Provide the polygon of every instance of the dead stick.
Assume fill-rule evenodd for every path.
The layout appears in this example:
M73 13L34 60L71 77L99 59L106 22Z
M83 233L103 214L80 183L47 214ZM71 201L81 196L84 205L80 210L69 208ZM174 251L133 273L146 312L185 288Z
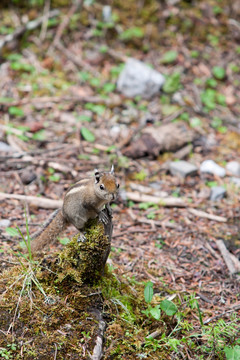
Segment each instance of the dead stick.
M234 306L232 309L222 312L222 313L215 316L206 320L203 322L204 324L205 325L209 323L210 322L222 317L227 314L232 313L230 312L236 311L240 309L240 305L238 305Z
M0 193L0 200L7 199L12 199L24 201L30 204L31 205L36 206L42 208L53 209L57 209L61 207L63 202L61 201L63 200L55 200L47 198L44 198L32 196L28 196L16 194L14 194Z
M223 258L228 268L231 275L235 273L236 273L236 269L232 261L230 254L225 245L223 241L221 240L216 240L216 243L220 252L221 252Z
M227 222L227 218L219 216L212 214L207 213L203 211L191 208L189 208L188 211L192 214L199 217L206 218L210 220L214 220L220 222Z
M71 7L67 14L65 16L63 20L60 24L56 32L56 34L52 45L55 46L60 40L65 29L68 25L71 18L74 14L76 12L77 12L82 4L82 0L77 0Z
M0 51L7 43L11 42L19 37L29 30L33 30L40 26L45 20L46 18L46 13L45 15L38 18L34 20L29 22L25 25L23 26L21 26L12 33L5 36L4 39L0 40ZM56 9L51 11L47 14L48 19L59 15L60 11Z
M157 196L153 196L144 194L141 194L137 192L126 192L126 197L130 200L138 202L152 202L152 203L168 207L185 207L187 206L184 200L180 198L171 197L161 198Z

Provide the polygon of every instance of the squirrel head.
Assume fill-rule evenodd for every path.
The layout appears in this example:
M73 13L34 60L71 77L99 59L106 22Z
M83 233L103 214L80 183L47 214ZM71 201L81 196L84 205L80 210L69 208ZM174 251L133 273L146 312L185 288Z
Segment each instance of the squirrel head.
M99 172L96 168L94 173L95 177L95 191L97 196L102 199L107 201L108 202L114 201L117 197L119 188L119 184L116 179L114 172L114 168L113 165L110 171L111 172Z

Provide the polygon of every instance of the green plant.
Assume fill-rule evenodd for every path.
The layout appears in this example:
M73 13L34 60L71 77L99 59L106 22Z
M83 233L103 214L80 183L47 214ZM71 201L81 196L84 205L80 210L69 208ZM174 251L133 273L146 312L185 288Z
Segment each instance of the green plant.
M179 89L180 87L180 73L178 72L176 72L166 77L165 83L163 85L163 91L167 93L173 93Z
M146 179L147 174L143 168L140 172L134 174L134 179L137 180L142 181Z
M226 74L225 69L219 66L214 66L212 70L212 72L216 79L221 80L223 80L225 78Z
M167 64L175 62L178 56L178 52L174 50L169 50L171 51L166 52L163 56L161 60L161 61L163 64Z
M121 39L119 40L127 41L131 40L135 38L142 38L144 37L144 33L143 29L142 29L138 27L131 27L121 33L119 37Z
M89 142L93 142L95 141L95 137L93 133L87 128L85 127L81 127L81 134L84 139L85 140Z
M153 307L150 304L153 298L153 293L154 295L153 288L153 283L149 281L149 282L146 283L144 290L144 298L146 302L148 305L147 309L142 311L146 316L150 317L150 316L154 318L156 320L160 320L161 316L161 309L168 316L173 316L177 311L177 307L172 301L168 300L167 299L163 300L158 304Z

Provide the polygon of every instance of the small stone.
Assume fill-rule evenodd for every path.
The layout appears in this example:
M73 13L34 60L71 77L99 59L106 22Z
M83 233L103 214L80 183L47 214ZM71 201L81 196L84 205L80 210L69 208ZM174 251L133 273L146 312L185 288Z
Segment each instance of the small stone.
M196 174L198 169L197 168L195 165L183 160L179 160L181 161L171 162L170 161L169 168L169 169L172 175L176 175L184 178L187 176L192 176Z
M26 168L25 171L24 169L20 176L22 181L24 185L28 185L29 184L37 178L35 177L37 177L35 172L31 169Z
M220 166L212 160L204 160L200 166L200 169L201 173L208 173L216 175L220 177L224 177L226 174L226 172L224 168Z
M162 74L146 65L146 64L140 61L133 58L128 59L124 68L120 74L117 83L117 89L126 96L132 98L139 95L144 98L149 99L153 96L158 93L165 81L165 79Z
M103 21L107 23L109 23L113 21L112 18L112 10L111 6L107 5L105 5L104 7L103 5L102 13Z
M210 200L215 201L216 201L220 200L224 198L226 194L226 189L223 187L219 186L215 186L211 188L210 199Z
M0 142L0 151L7 152L12 152L14 149L12 147L5 143L1 141Z
M232 183L236 186L240 188L240 178L234 177L233 177L230 179Z
M0 219L0 228L4 228L4 229L10 226L10 222L11 224L10 220L6 219L2 219L1 221Z
M236 161L231 161L227 163L226 167L227 171L229 171L232 175L239 176L240 176L240 163L239 163Z

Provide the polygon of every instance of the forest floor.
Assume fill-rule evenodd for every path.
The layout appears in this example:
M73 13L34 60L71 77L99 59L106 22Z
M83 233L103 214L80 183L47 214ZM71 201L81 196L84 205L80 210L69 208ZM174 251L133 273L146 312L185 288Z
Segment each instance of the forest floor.
M42 198L61 200L68 186L85 176L92 176L95 168L108 171L113 163L120 183L120 195L113 209L114 230L109 264L115 277L127 285L132 297L140 297L142 309L134 318L134 306L122 322L125 303L115 300L117 323L113 326L113 318L109 319L105 335L104 359L240 359L240 293L239 284L240 234L239 177L227 170L225 176L200 172L200 166L204 160L212 159L224 169L231 160L240 163L240 9L238 0L229 5L227 1L112 1L103 2L111 6L111 15L107 20L103 18L104 7L101 2L85 1L59 7L56 0L54 8L60 10L50 16L49 0L43 7L2 7L0 14L0 137L0 197L1 201L0 242L0 266L3 271L17 262L13 252L18 242L17 225L26 235L25 207L29 222L30 235L38 229L56 206L50 200L42 207L37 201ZM178 123L182 121L193 134L193 140L185 144L183 153L165 151L154 157L146 156L139 158L126 156L125 149L136 141L144 128ZM144 61L165 76L169 84L159 94L147 100L140 96L126 98L117 91L116 84L128 56ZM1 334L0 357L7 359L27 358L16 352L22 345ZM169 172L169 163L180 159L195 164L198 170L194 175L180 177ZM76 230L71 226L52 250L64 247ZM211 192L218 185L226 190L225 196L215 201L209 199ZM168 206L159 200L153 201L153 197L173 198L184 203L180 206ZM43 13L49 15L34 30L27 29L28 22L38 18ZM163 304L164 298L178 310L168 313ZM74 346L64 359L77 359L77 352ZM10 43L6 37L17 29L23 29ZM23 202L9 194L24 195ZM220 248L220 243L225 245L225 258Z

